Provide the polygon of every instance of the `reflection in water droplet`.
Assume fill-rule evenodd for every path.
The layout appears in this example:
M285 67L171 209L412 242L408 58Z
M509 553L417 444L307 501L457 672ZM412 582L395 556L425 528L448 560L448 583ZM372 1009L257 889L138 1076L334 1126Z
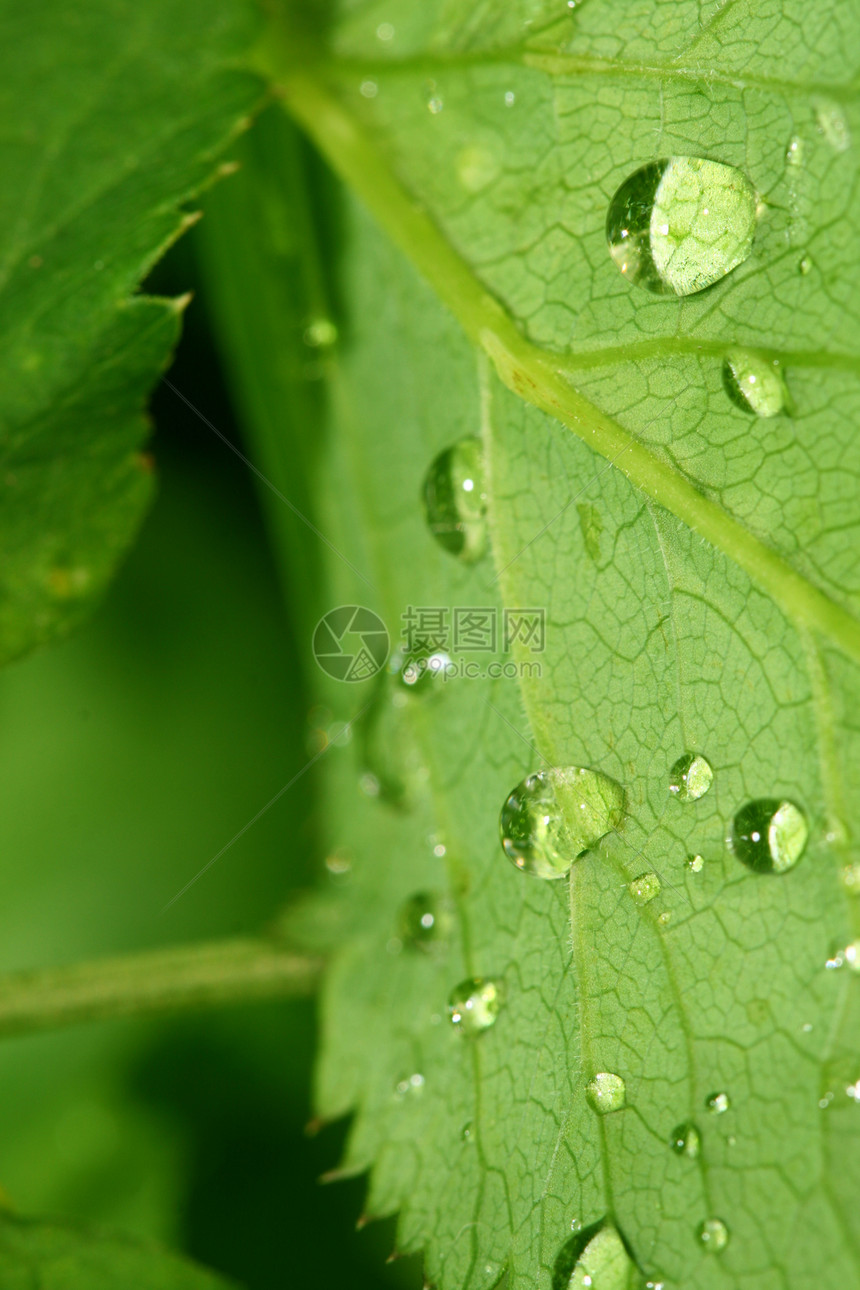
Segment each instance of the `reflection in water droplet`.
M702 1222L697 1229L698 1240L710 1253L718 1253L725 1249L729 1241L729 1232L725 1223L720 1218L711 1218Z
M609 205L605 230L612 258L626 278L658 294L692 295L718 281L746 260L752 248L756 224L757 198L748 178L738 168L708 159L679 156L652 162L636 171L618 188Z
M722 374L724 387L732 402L745 412L765 418L771 418L782 412L786 406L786 390L779 366L748 351L738 350L728 355L723 364Z
M717 1092L707 1097L705 1104L707 1110L714 1115L722 1115L730 1109L731 1103L728 1095L724 1092Z
M776 798L755 799L746 805L734 817L730 845L737 858L751 869L759 873L780 875L792 869L802 856L808 837L808 826L804 813L793 802Z
M497 1018L503 997L503 987L501 982L482 978L468 978L460 983L451 993L448 1004L448 1015L453 1025L463 1034L469 1036L476 1036L493 1026Z
M624 1081L619 1075L608 1072L598 1072L586 1085L586 1097L589 1104L594 1111L602 1115L614 1112L623 1108L626 1103L626 1086Z
M438 455L430 466L423 484L422 497L427 524L436 541L447 551L472 564L485 554L487 546L486 503L482 446L477 438L467 437Z
M699 754L690 752L685 754L677 760L671 768L669 790L680 801L685 802L697 800L706 794L713 782L713 771L707 760Z
M554 1261L551 1284L552 1290L625 1290L630 1290L644 1281L617 1229L604 1220L586 1227L580 1227L563 1243Z
M637 903L644 905L652 900L660 893L661 887L660 879L656 873L644 873L628 884L628 889Z
M503 850L513 864L523 872L544 879L558 879L566 874L576 858L595 845L610 831L620 826L624 808L624 792L614 780L598 771L577 767L564 767L535 772L516 786L505 801L500 815L500 833Z
M704 858L699 854L692 854L686 859L685 867L691 872L697 874L703 871L704 863Z
M670 1138L670 1146L675 1153L688 1159L696 1159L700 1156L701 1144L701 1138L698 1130L694 1123L688 1121L679 1125L674 1129Z
M446 899L437 893L429 892L419 892L407 899L401 907L398 922L399 935L408 948L431 952L441 949L447 943L452 927L452 911Z

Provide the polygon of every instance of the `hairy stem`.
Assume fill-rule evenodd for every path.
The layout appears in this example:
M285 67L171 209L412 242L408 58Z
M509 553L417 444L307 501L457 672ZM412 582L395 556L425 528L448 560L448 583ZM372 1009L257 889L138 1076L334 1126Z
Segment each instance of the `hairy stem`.
M289 997L309 994L317 983L320 963L291 953L273 941L246 939L230 939L51 968L0 975L0 1037L106 1018L166 1012L269 997Z

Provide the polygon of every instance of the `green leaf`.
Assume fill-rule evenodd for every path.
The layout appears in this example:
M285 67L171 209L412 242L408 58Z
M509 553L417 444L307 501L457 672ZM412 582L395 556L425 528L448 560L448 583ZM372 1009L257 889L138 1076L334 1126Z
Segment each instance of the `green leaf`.
M793 0L775 5L587 1L561 16L556 4L424 4L346 5L318 67L292 66L273 35L269 52L290 109L383 228L346 194L337 213L340 352L328 360L327 472L313 515L328 540L374 584L370 593L341 559L329 562L330 605L364 602L383 614L395 639L407 606L545 608L546 651L519 680L455 677L420 695L329 686L327 701L386 733L327 756L334 890L321 905L336 954L326 990L318 1102L323 1117L357 1109L344 1170L372 1168L369 1213L400 1212L401 1246L426 1249L427 1276L444 1287L547 1286L574 1225L615 1224L646 1279L683 1287L838 1288L858 1278L860 987L840 951L860 933L852 864L858 827L858 527L857 161L860 19L846 2L824 16ZM643 164L689 154L741 169L763 202L751 255L706 293L654 296L624 278L609 256L604 229L612 194ZM569 882L535 882L507 863L498 842L498 813L508 793L529 771L565 765L595 767L624 787L624 823L572 866ZM493 562L466 568L432 541L418 505L423 476L437 453L475 433L484 439ZM750 871L725 845L737 811L763 797L795 801L809 820L810 840L798 867L778 877ZM790 398L778 416L752 417L727 396L721 365L740 349L783 367ZM401 903L417 891L442 890L457 910L448 952L412 953L399 932ZM501 980L507 996L495 1025L470 1043L445 1018L447 996L467 976ZM669 790L673 765L687 751L707 756L714 784L700 800L683 802ZM359 769L400 777L396 812L359 794ZM599 1117L586 1090L599 1072L622 1077L625 1105ZM248 260L248 292L224 331L228 339L254 311L263 271ZM698 1157L671 1148L688 1122L702 1138ZM266 349L246 358L245 382L273 365ZM276 484L288 491L291 479L268 457Z
M154 1246L69 1225L19 1219L6 1215L0 1222L0 1278L5 1290L27 1290L36 1285L42 1290L127 1290L133 1286L135 1290L228 1290L226 1281Z
M71 8L52 0L38 0L32 5L4 4L0 10L2 61L0 112L7 123L0 149L4 182L0 208L0 448L0 662L71 627L91 606L138 527L152 490L151 465L138 453L148 431L141 407L175 343L183 302L132 295L153 263L194 217L181 207L214 175L218 155L260 95L257 79L231 66L254 32L249 11L234 0L221 0L213 7L194 0L138 6L115 0Z

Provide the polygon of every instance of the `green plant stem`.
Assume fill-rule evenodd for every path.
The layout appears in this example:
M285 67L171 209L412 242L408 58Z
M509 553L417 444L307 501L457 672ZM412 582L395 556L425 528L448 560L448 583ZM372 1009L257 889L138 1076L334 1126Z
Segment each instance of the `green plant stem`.
M350 186L453 313L470 339L488 353L502 382L525 401L552 415L624 473L633 484L743 569L753 582L771 597L791 621L828 640L854 660L860 663L860 622L698 488L690 480L578 392L552 356L526 340L499 302L487 291L426 211L409 195L365 131L313 71L298 69L286 57L275 32L260 58L279 83L288 110L312 138L338 174Z
M54 968L0 974L0 1038L92 1020L167 1012L270 997L293 997L311 993L321 971L318 961L294 955L276 943L260 939L231 939L197 944Z

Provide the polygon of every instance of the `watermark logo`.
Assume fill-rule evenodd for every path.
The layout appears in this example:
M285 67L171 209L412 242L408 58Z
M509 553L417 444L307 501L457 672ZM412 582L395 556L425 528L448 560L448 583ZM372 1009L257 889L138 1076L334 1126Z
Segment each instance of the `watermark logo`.
M361 606L349 605L337 607L325 614L315 628L312 645L314 656L321 669L337 681L358 682L374 677L384 666L390 649L389 633L382 619L373 611Z

